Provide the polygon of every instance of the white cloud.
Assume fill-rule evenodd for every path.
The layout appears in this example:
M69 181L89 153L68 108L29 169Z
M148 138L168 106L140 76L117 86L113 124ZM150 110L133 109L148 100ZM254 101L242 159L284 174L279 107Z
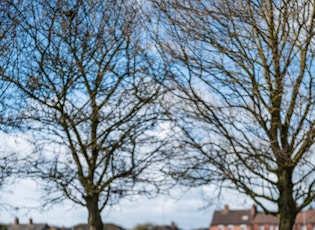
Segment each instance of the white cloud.
M139 198L131 201L125 200L110 210L105 211L102 215L103 221L117 224L125 228L130 229L138 224L147 223L152 223L158 225L170 225L173 220L181 229L189 229L202 227L206 228L209 226L212 216L211 211L203 211L197 210L204 205L200 195L201 189L193 189L181 197L181 199L175 199L164 196L159 196L155 199ZM87 222L87 212L85 208L71 205L73 204L68 202L63 205L57 205L47 212L41 212L39 208L28 210L22 208L9 210L0 214L0 222L9 224L13 222L15 216L19 217L20 223L27 223L29 218L32 218L34 223L47 223L51 225L71 227L77 224ZM39 205L39 191L35 183L29 180L25 180L8 187L2 192L1 201L5 201L10 203L15 206L35 206ZM9 189L13 193L7 193Z
M214 209L221 208L226 202L235 205L229 205L233 208L240 208L243 204L243 208L247 208L251 207L251 203L244 205L244 199L235 199L235 194L228 193L222 202L213 196L213 189L209 185L204 187L192 189L184 193L178 188L171 191L171 197L167 196L159 196L154 199L148 199L144 197L130 200L124 200L119 204L111 208L111 210L105 210L102 215L104 223L114 223L120 225L125 228L130 229L138 224L151 223L158 225L170 225L173 220L180 229L208 228L212 217L212 213ZM28 223L29 218L32 218L34 223L47 223L50 225L70 227L80 223L87 223L87 210L82 207L75 206L70 202L60 205L55 206L47 212L42 212L40 208L31 209L29 210L24 207L38 207L40 203L39 199L40 195L40 191L35 182L28 179L23 179L13 184L5 186L1 191L0 198L0 204L10 203L14 207L19 208L4 209L5 205L2 205L2 209L0 212L0 222L8 224L13 223L14 217L17 216L21 223ZM0 133L1 137L0 144L5 143L8 149L13 149L18 152L30 152L31 146L21 138L17 139ZM204 195L212 194L211 201L214 205L206 210L200 210L205 204ZM167 133L169 126L163 126L162 129Z
M200 194L202 189L193 189L189 191L179 199L174 199L163 195L151 200L144 198L133 201L125 201L117 207L113 209L111 213L107 216L107 220L111 220L115 223L121 222L124 227L131 228L138 224L145 223L152 223L158 225L170 225L173 220L180 229L206 228L209 226L212 216L211 210L205 211L199 209L204 205ZM106 220L105 216L104 220Z

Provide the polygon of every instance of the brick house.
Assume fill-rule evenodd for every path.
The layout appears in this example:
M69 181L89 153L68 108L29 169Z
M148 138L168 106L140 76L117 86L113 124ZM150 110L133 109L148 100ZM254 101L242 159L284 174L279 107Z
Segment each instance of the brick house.
M277 217L257 212L256 206L254 204L251 209L243 210L229 210L228 204L227 206L226 204L223 210L219 210L214 212L212 221L209 230L279 230L279 220ZM311 209L298 213L296 218L295 223L293 230L315 230L315 211L312 207Z
M313 208L309 208L311 209L299 213L296 218L294 228L293 226L293 230L315 230L315 211Z
M293 225L293 230L315 230L315 210L311 208L311 209L298 213L297 218L296 216L294 227ZM253 229L251 230L278 230L279 223L279 219L276 217L271 215L267 215L262 213L257 213L257 214L253 221Z
M224 209L223 210L215 211L213 217L209 230L252 230L251 224L256 214L256 206L253 206L252 209L248 210L230 210L228 205L225 205Z
M256 213L254 220L253 218L252 226L252 230L278 230L279 228L279 220L277 217L270 215L269 215L262 213Z

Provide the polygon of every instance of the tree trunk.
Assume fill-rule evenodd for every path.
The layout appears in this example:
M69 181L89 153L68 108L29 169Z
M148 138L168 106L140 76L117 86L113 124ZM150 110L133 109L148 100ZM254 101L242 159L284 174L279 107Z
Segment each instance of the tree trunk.
M85 197L87 209L88 209L88 219L89 229L92 230L103 230L103 225L100 212L98 205L98 202L99 198L98 194L95 194Z
M293 192L292 174L292 170L289 168L284 168L279 175L278 185L279 187L280 196L278 201L278 205L280 214L280 224L279 229L282 230L292 230L295 222L295 220L297 213L297 209L296 204L292 196Z
M293 214L291 217L289 212L287 215L283 216L280 217L280 230L292 230L294 225L295 215L293 218Z

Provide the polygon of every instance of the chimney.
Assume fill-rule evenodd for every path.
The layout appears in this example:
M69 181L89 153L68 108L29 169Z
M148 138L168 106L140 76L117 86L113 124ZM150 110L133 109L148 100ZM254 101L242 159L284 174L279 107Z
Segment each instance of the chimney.
M252 216L254 217L257 213L257 208L255 204L253 204L251 211Z
M14 219L14 223L15 225L19 225L19 220L16 216Z
M229 205L227 203L224 207L223 213L226 214L229 212Z
M31 217L29 220L29 225L33 225L33 221Z
M172 230L176 230L177 228L176 224L174 223L176 222L171 222L171 228Z

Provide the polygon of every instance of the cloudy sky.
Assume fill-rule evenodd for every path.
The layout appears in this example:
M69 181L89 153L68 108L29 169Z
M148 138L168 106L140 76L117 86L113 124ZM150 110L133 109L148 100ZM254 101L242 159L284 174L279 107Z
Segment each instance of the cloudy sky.
M149 223L160 225L169 225L173 221L177 224L180 229L187 230L197 228L207 228L211 222L213 210L222 208L225 204L229 204L230 208L239 208L246 209L251 207L252 203L251 201L238 194L230 192L224 192L219 200L210 186L199 187L185 192L181 189L171 191L172 196L160 196L150 200L143 197L136 198L132 200L122 200L118 205L106 210L102 213L103 223L115 223L125 228L130 229L138 224ZM42 212L39 208L29 209L29 207L39 207L40 189L35 182L27 179L21 181L12 183L3 187L0 191L0 223L10 224L14 222L14 217L18 217L21 224L28 223L29 218L32 218L34 223L47 223L50 225L70 227L82 223L87 223L87 212L85 208L76 206L69 202L62 205L56 205L48 211ZM1 138L0 143L6 143L7 148L12 149L18 152L27 152L27 144L4 134L0 133ZM7 204L19 208L8 208ZM206 208L207 204L211 204Z
M213 210L222 208L225 203L229 203L231 208L251 208L251 202L236 194L225 194L225 197L218 200L214 198L211 199L212 204L207 209L203 208L208 202L206 198L207 194L212 194L208 186L202 188L194 189L184 192L174 191L174 197L161 196L153 199L139 198L132 200L124 200L110 210L105 210L102 215L103 221L118 224L125 228L130 229L138 224L145 223L152 223L158 225L168 225L173 221L182 229L205 228L209 226L212 218ZM16 215L21 223L28 223L29 218L32 218L34 223L47 223L51 225L70 227L80 223L87 223L87 212L85 208L74 206L70 203L62 205L57 205L45 212L41 212L38 208L31 210L20 208L0 211L0 222L8 224L12 223ZM37 188L36 183L28 180L25 180L10 186L6 186L1 193L1 202L10 204L16 206L34 207L39 204L37 198L39 195L39 188Z

